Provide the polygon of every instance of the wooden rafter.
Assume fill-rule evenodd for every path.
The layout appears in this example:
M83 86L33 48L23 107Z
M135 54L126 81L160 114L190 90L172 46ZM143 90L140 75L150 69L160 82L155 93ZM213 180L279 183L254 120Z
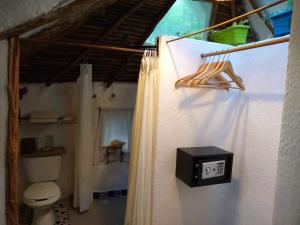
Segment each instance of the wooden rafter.
M231 0L230 4L231 6L231 16L232 18L236 17L236 0Z
M125 70L127 65L132 58L133 58L133 54L128 54L127 56L126 54L125 62L123 62L121 66L116 73L114 73L112 77L108 82L106 85L106 87L110 87L113 82L116 78L120 76L120 75L123 71L124 70ZM128 33L126 37L126 41L128 46L132 46L132 41L131 41L129 33Z
M9 41L9 60L8 87L9 105L8 140L7 162L8 170L8 180L7 203L7 223L10 225L19 225L18 214L18 168L19 146L19 120L18 122L19 114L19 63L20 47L18 38L11 38Z
M121 24L134 13L146 2L148 1L146 0L142 0L137 4L135 5L126 13L118 20L105 32L99 36L99 38L93 42L96 43L100 42L102 41L113 33L117 28L120 24ZM79 63L90 51L89 49L86 49L68 65L60 72L56 74L47 82L47 86L49 86L53 84L53 83L67 72L75 65Z
M72 18L81 17L81 16L86 10L90 10L91 8L95 8L101 5L103 5L103 1L101 0L75 0L75 1L63 6L60 5L51 11L47 13L37 17L31 20L21 24L15 27L0 32L0 40L7 39L12 37L21 35L22 34L55 21L65 20L67 18Z
M210 26L215 25L216 19L218 8L219 7L218 2L213 2L212 5L212 10L210 22Z
M212 1L212 9L210 21L210 26L212 26L216 24L217 23L222 22L228 19L233 18L236 16L236 2L235 0L232 0L228 1Z
M84 10L82 9L81 13L74 17L74 15L70 14L57 21L53 24L32 35L31 38L43 40L51 40L53 41L58 40L67 35L78 28L97 13L100 9L107 6L102 2L104 1L99 1L99 3L93 5L89 3ZM45 45L41 44L37 45L35 44L27 46L22 49L21 62L25 62L29 60L31 56L39 52L45 48ZM114 1L109 1L110 5ZM118 0L113 0L116 1ZM78 13L80 12L75 12Z
M266 17L264 14L264 12L258 12L258 16L263 20L265 24L274 36L274 31L272 26L270 22ZM258 8L259 8L258 3L257 5L256 0L249 0L249 1L251 5L254 10Z
M152 24L146 33L146 34L141 40L139 43L141 45L143 45L151 33L152 33L156 26L159 22L165 15L174 3L176 1L174 0L170 2L164 11L163 10ZM122 73L123 71L126 67L129 62L130 62L133 57L132 55L129 55L121 65L119 69L116 73L112 74L111 79L108 81L106 86L109 87L114 81L118 79L118 78Z
M121 65L117 71L116 73L115 71L113 75L112 73L111 79L107 82L106 86L107 88L111 86L114 81L121 75L126 68L127 64L130 62L133 57L133 56L131 53L129 56L128 54L126 58L121 64Z

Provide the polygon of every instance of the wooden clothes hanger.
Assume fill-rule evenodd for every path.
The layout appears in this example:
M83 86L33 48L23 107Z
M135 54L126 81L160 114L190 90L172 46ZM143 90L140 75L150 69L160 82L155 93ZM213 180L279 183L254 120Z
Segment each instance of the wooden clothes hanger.
M236 83L238 87L242 90L245 90L245 86L244 86L241 78L234 72L233 67L230 61L222 61L218 63L218 65L214 71L210 73L205 73L207 74L203 75L201 79L196 79L198 80L194 82L194 86L201 85L209 84L209 80L217 76L221 73L223 72L227 74L232 80L231 82L232 82Z
M207 70L197 74L189 83L193 88L196 84L197 84L199 80L201 80L211 74L214 74L220 67L222 62L218 61L216 62L212 62L212 63L208 65L208 69ZM225 88L229 90L228 88L232 85L227 85L226 83L226 79L221 74L216 74L216 76L213 76L221 83L214 83L216 84L214 85L219 84ZM205 85L209 85L209 83L207 82L205 83L203 82L200 84Z
M175 86L176 87L185 86L189 86L189 84L188 84L190 80L191 80L200 73L204 72L205 71L206 71L208 64L205 63L205 60L203 65L202 63L196 72L192 74L182 78L176 81Z
M214 58L213 58L211 62L207 63L206 64L204 60L204 64L201 65L196 72L190 75L180 79L175 83L175 87L183 87L181 86L189 87L193 87L195 81L201 77L201 75L213 72L214 68L215 70L217 66L216 62L213 62ZM231 85L227 83L225 78L220 74L214 77L219 81L220 81L220 85L224 88L228 90Z
M176 87L183 87L181 86L190 87L202 87L221 88L229 90L229 88L237 88L231 86L231 83L236 83L238 87L237 89L240 89L245 90L245 88L242 82L242 79L237 75L235 73L233 69L232 65L230 61L225 61L225 55L223 61L212 62L213 60L209 63L205 63L201 65L197 72L193 74L183 78L179 79L175 84ZM233 81L227 81L221 74L222 72L226 73L232 80ZM214 78L218 81L216 82L209 82L209 81Z

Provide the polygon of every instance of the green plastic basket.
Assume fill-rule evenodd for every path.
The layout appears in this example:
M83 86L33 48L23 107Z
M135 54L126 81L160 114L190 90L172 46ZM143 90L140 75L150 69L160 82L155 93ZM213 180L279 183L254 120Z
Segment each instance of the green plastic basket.
M221 43L225 44L236 45L245 44L247 41L248 32L250 27L245 25L233 25L221 31L216 31L212 33L210 37L213 42Z

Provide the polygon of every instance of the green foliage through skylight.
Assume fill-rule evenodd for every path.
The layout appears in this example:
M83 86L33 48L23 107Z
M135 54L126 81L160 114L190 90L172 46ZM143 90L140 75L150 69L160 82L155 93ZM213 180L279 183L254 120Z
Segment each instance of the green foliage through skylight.
M147 45L149 44L154 45L157 37L162 35L175 36L183 36L186 34L194 32L202 29L208 27L211 15L211 10L212 6L211 3L204 1L182 0L177 0L162 20L161 20L147 40L145 44ZM206 34L200 34L192 37L193 38L202 40L206 39Z

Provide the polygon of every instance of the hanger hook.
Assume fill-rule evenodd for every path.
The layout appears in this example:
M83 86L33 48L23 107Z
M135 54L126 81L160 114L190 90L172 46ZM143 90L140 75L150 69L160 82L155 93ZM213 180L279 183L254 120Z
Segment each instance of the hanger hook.
M207 63L209 63L211 58L212 57L207 57L206 60L207 58Z
M214 61L216 57L215 54L212 58L211 62L215 62Z
M227 53L225 53L223 59L223 61L225 61Z
M221 55L218 55L218 60L216 61L220 61L220 59Z
M229 62L230 54L230 53L228 53L228 60Z

